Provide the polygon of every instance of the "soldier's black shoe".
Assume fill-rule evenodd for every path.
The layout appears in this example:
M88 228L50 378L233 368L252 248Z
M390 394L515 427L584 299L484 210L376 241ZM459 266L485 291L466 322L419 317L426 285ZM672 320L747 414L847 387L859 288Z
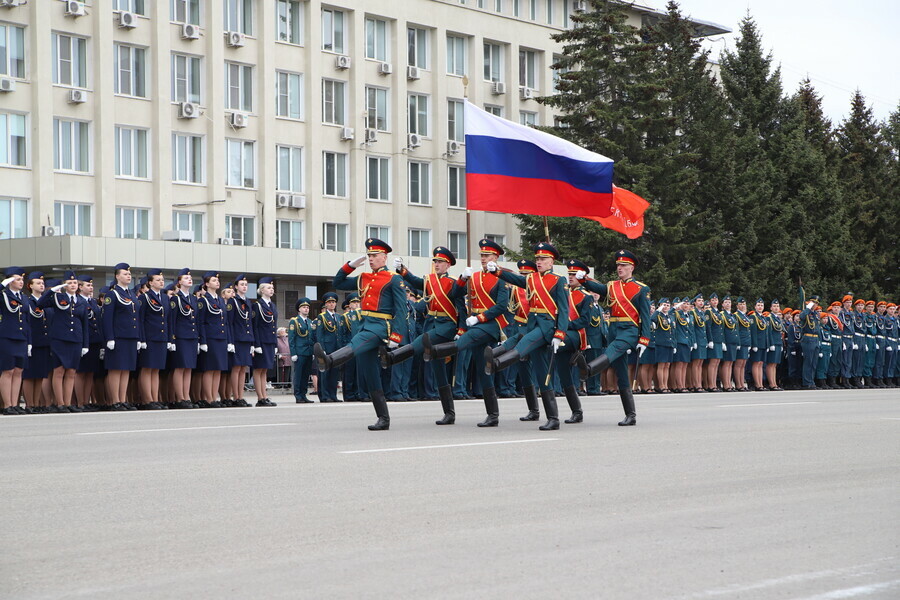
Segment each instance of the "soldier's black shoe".
M542 391L541 392L541 398L548 421L543 425L539 426L539 430L545 431L550 430L559 430L559 423L557 406L554 389L547 389Z
M442 408L444 412L443 418L435 421L435 425L451 425L455 423L455 411L451 385L445 385L438 388L438 392Z
M636 425L636 414L633 395L631 390L627 388L619 389L619 392L626 418L618 423L619 426L632 426Z
M389 413L384 393L378 390L370 390L370 394L375 411L378 418L375 424L368 426L368 429L374 431L388 430L390 425L390 420Z
M484 400L487 416L485 420L477 424L478 427L497 427L499 424L499 412L498 401L495 388L491 387L489 388L484 388L483 391Z

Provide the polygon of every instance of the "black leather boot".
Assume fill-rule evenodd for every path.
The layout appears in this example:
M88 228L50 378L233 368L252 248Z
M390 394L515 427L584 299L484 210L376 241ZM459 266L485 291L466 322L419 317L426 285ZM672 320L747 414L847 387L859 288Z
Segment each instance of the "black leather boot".
M386 399L383 391L377 390L370 390L370 395L375 411L378 418L375 424L368 426L368 429L373 431L388 430L390 425L390 419Z
M590 377L601 372L610 366L610 362L608 356L604 353L588 363L583 353L579 351L574 354L570 364L577 365L580 373L581 379L586 380Z
M540 413L538 403L536 390L533 385L528 385L523 388L524 395L526 400L526 404L529 412L525 417L520 417L520 421L536 421L540 419Z
M452 393L452 389L450 385L446 385L438 388L438 392L444 415L442 419L435 421L435 424L440 425L451 425L455 423L455 415L454 402Z
M631 426L636 425L636 415L633 395L631 389L626 388L624 389L620 389L619 392L626 418L618 423L619 426Z
M508 350L501 345L497 345L499 346L491 347L490 349L492 354L492 358L498 357L500 355L506 352Z
M572 411L572 416L564 421L569 424L579 423L583 422L583 412L581 402L575 386L571 385L563 389L568 402L569 406Z
M493 387L482 389L487 418L484 421L477 424L478 427L497 427L499 424L499 413L498 400L495 388Z
M544 409L548 419L544 425L539 426L539 430L545 431L548 430L558 430L559 428L558 409L553 388L541 391L541 397Z
M352 359L354 355L354 351L350 345L342 347L330 354L326 353L319 343L315 343L313 352L318 364L320 371L328 370L342 365Z
M492 355L490 347L485 348L485 374L490 375L505 369L519 360L520 356L518 351L514 349L504 353L495 358Z
M381 366L382 369L389 369L392 365L400 363L412 357L414 353L414 350L412 344L407 344L392 350L388 350L387 347L383 346L379 348L379 354Z
M423 335L423 362L429 362L434 359L443 358L456 354L458 350L455 341L446 342L434 344L427 333Z
M828 377L826 380L826 387L829 389L835 389L837 386L835 382L835 378L833 377Z

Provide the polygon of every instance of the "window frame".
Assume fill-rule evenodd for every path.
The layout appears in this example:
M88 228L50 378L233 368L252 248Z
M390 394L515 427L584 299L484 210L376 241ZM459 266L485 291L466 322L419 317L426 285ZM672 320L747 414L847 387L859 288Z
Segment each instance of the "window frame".
M303 102L304 90L304 78L302 73L280 70L276 70L276 118L288 119L300 121L304 120L304 106ZM292 81L295 76L297 81L296 98L294 97ZM285 99L286 107L288 114L282 114L282 99ZM287 91L283 90L282 77L287 79ZM291 115L292 107L296 103L296 108L297 116Z
M9 77L16 79L26 79L27 66L26 57L26 50L25 27L12 23L4 22L0 22L0 27L5 30L0 36L4 49L5 59L0 65L0 76ZM17 39L14 44L13 36L13 32L17 32ZM21 56L13 56L16 50L21 51Z
M253 24L254 0L223 0L223 28L225 32L239 32L249 37L253 37ZM233 17L237 22L231 22ZM230 9L233 4L234 10Z
M7 239L18 239L29 237L30 211L30 202L28 198L5 196L0 196L0 203L8 202L9 206L8 212L4 211L0 212L0 223L5 223L0 228L0 240ZM21 230L17 230L19 225L21 225Z
M276 144L275 156L276 158L276 191L295 194L300 194L304 193L305 178L304 176L304 148L301 146L282 144ZM289 156L288 160L291 168L288 173L289 182L287 188L282 187L282 150L287 150Z
M323 250L341 252L347 252L349 248L348 241L349 235L349 227L346 223L323 222L322 241ZM334 248L329 248L328 233L329 235L329 227L333 228L334 238ZM343 235L343 240L339 239L339 235Z
M137 207L120 205L116 205L115 210L115 237L118 239L140 239L149 240L152 236L152 223L150 217L151 208L143 207ZM126 236L124 230L126 211L133 211L132 217L133 221L134 233L133 237ZM140 230L141 224L147 227L142 238ZM144 223L140 217L141 213L145 213Z
M188 102L202 104L202 92L204 88L203 73L203 57L179 52L171 52L171 101L175 103ZM184 97L180 99L178 90L179 84L178 72L179 68L178 63L180 59L184 59L184 87L185 93ZM196 85L196 90L191 89Z
M366 238L372 238L379 239L389 244L391 243L391 226L367 224L366 227Z
M87 236L91 236L93 231L93 205L88 203L84 203L56 200L54 203L54 225L62 235ZM74 221L71 234L66 231L65 214L64 207L72 207L72 216ZM83 229L80 234L78 229ZM88 229L84 231L85 226Z
M88 38L67 33L54 31L51 38L52 76L53 85L78 89L89 89L89 69L90 59L88 55ZM63 47L61 43L63 38L67 40L69 58L64 62L68 62L69 81L64 83L61 79L63 60L59 51Z
M365 34L366 46L365 55L366 59L381 62L390 62L390 23L386 20L373 16L367 16L365 20ZM382 26L379 32L379 25Z
M447 246L457 259L458 260L466 260L468 257L468 237L466 231L447 231ZM456 248L454 248L453 237L456 236ZM462 239L462 245L460 248L460 242Z
M205 218L205 214L201 212L197 212L174 210L172 212L172 230L190 231L193 238L192 242L202 243L204 240L205 226L204 228ZM183 217L188 217L188 227L184 228L178 220ZM194 222L199 220L199 224Z
M124 179L147 180L151 178L150 130L145 128L121 125L115 125L115 177ZM130 132L130 158L129 163L132 167L126 174L122 168L125 155L122 151L124 144L123 136L125 131ZM141 157L141 149L138 147L142 137L144 144L143 153L145 174L135 174L135 167Z
M431 256L432 242L432 229L417 228L411 227L408 230L408 236L407 238L409 254L412 257L427 257ZM414 234L418 234L418 239L417 241L418 249L414 251L413 236ZM427 234L426 244L422 244L421 234Z
M430 30L425 28L413 26L407 26L407 65L415 67L424 70L429 70L430 59L429 36Z
M276 0L275 9L276 29L275 33L276 37L276 42L299 46L304 46L304 41L303 37L305 20L304 7L305 3L298 0ZM282 23L282 18L281 11L282 7L287 8L284 12L284 23ZM282 39L282 35L286 35L287 39ZM292 11L292 7L296 7L296 11ZM296 35L297 40L291 39ZM296 18L297 24L293 23Z
M487 41L483 41L483 80L489 82L503 82L503 61L504 49L502 45ZM494 79L494 69L496 65L496 79Z
M431 161L418 161L410 160L408 165L407 188L407 204L414 206L432 206L431 185L432 187ZM414 185L417 189L418 201L413 200L413 191ZM418 171L416 177L418 181L414 183L414 171ZM421 201L424 196L425 202Z
M255 140L248 140L236 138L225 138L226 145L225 160L226 188L247 189L257 189L258 184L257 179L257 162L256 144ZM240 145L240 174L239 176L240 184L235 184L231 178L232 173L230 166L232 160L231 154L235 145ZM252 170L250 186L246 185L247 179L247 170L248 164ZM247 157L248 147L251 157Z
M447 132L448 140L464 143L465 141L464 101L459 100L452 98L447 98L448 113L447 124Z
M283 249L303 250L304 246L304 220L276 219L276 248ZM284 225L288 226L288 231L291 237L286 246L282 229ZM295 237L300 239L295 243Z
M447 189L448 209L459 210L464 210L467 208L466 187L466 180L465 176L466 170L464 165L451 165L448 165L448 185ZM454 180L456 183L456 194L453 193Z
M225 95L224 102L226 110L248 113L252 113L254 104L253 87L254 66L234 61L225 61ZM231 96L233 91L237 94L237 102L238 106L232 106L233 100ZM236 78L237 76L237 85L233 80L234 76L232 67L237 67Z
M391 176L391 161L389 156L366 155L366 201L389 203L391 200L391 189L392 185ZM376 183L378 196L372 197L373 174L372 170L373 160L377 165L376 171L377 179Z
M538 79L538 52L527 48L519 48L519 86L536 90L540 89L537 87Z
M185 132L173 131L171 144L172 164L172 183L188 185L205 185L206 181L205 173L206 159L206 147L204 135ZM189 178L179 179L179 164L181 143L178 138L186 138L186 144L192 146L184 156L185 161L184 172L188 173L197 172L199 177L198 182ZM199 148L195 147L199 143Z
M345 11L329 7L323 7L321 10L322 37L322 51L341 55L345 55L346 45L346 33L347 16ZM330 30L326 30L326 26L329 21L331 25ZM335 41L338 37L340 41L339 47ZM335 19L335 15L340 15L340 19ZM330 17L325 16L330 13ZM339 25L335 21L340 21ZM330 39L331 43L327 44Z
M366 116L366 127L370 129L374 129L379 132L390 132L390 89L371 85L365 85L365 92ZM384 114L379 117L379 105L380 103ZM374 106L371 105L374 95ZM379 127L379 120L383 123ZM379 94L383 97L379 99Z
M460 77L468 75L468 38L458 35L448 33L446 37L447 39L447 66L446 71L447 75ZM462 55L460 58L457 54L461 47ZM462 62L461 66L457 63Z
M347 99L347 82L342 80L322 78L322 123L328 125L345 126L347 119L348 104ZM331 93L332 99L329 103L327 96L329 84L331 87ZM340 85L340 96L335 93L336 86ZM341 102L336 101L339 96ZM340 109L340 114L338 115L338 109ZM329 104L332 106L329 111ZM330 118L334 120L327 120Z
M344 198L348 197L348 154L330 151L323 151L323 197ZM334 187L334 193L328 193L329 181L328 183L329 156L334 156L334 172L335 176Z
M55 116L53 120L54 152L53 159L55 172L74 174L91 174L92 159L92 144L90 122L81 120L64 118ZM62 145L63 133L62 128L65 124L71 128L69 134L70 146L69 150L66 154ZM76 145L74 141L76 136L75 131L76 126L83 130L78 133L80 140L79 146L83 146L84 156L79 159L76 153ZM63 168L63 160L67 153L72 168ZM85 168L81 169L75 167L78 162L86 163Z
M114 46L113 60L115 77L114 82L114 94L123 97L145 99L149 99L148 92L148 49L138 45L116 42ZM123 77L127 73L128 85L127 91L123 89ZM123 51L128 51L128 57L124 61L129 64L123 68Z
M256 233L255 229L256 223L255 217L243 215L226 215L226 228L225 237L231 241L233 245L247 247L255 246ZM241 220L241 238L234 237L235 230L234 224L235 219ZM250 235L250 243L246 243L247 231ZM249 230L247 228L249 223Z
M417 134L425 138L431 138L430 125L430 110L431 112L430 102L431 98L428 94L416 93L408 93L407 104L407 132ZM424 102L425 109L424 115L419 102ZM412 106L415 99L415 110Z
M185 24L201 25L201 11L202 9L200 0L170 0L170 22ZM178 19L179 5L184 6L184 19Z

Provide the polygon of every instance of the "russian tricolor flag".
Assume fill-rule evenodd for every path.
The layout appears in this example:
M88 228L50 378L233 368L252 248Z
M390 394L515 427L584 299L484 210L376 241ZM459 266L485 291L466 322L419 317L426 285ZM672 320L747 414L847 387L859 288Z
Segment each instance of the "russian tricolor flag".
M468 208L474 210L562 217L610 217L613 198L613 161L553 135L494 116L465 101L466 179Z

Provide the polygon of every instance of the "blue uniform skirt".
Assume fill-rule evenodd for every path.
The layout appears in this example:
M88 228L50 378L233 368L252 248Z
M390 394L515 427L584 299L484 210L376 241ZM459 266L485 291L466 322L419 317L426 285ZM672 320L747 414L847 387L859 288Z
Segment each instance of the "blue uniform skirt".
M107 370L126 371L135 371L137 364L137 339L117 339L115 342L115 350L105 349L104 366Z
M24 368L27 361L27 344L25 340L20 340L0 339L0 371L10 370L14 368Z
M167 353L167 342L147 342L147 348L141 351L139 356L138 363L139 368L158 369L163 369L166 367Z
M754 352L751 348L750 357L750 362L765 362L767 350L766 347L760 347Z
M97 342L90 344L88 353L85 356L81 357L77 370L78 373L90 373L95 374L101 371L102 363L100 359L100 351L103 347L102 343Z
M657 364L663 364L670 363L674 361L675 353L673 352L673 348L669 347L661 346L657 346L654 358Z
M639 363L642 365L649 365L656 364L656 347L648 347L640 357Z
M750 350L750 346L748 345L741 344L738 349L736 353L736 360L746 360L749 358Z
M61 366L66 369L76 369L80 363L82 347L80 343L55 340L51 339L50 344L51 353L53 358L52 364L54 368Z
M737 344L726 343L726 349L723 353L722 359L727 362L732 362L736 360L738 352L737 351Z
M723 352L721 346L722 342L713 342L713 349L706 349L706 359L721 359L723 356Z
M229 370L228 361L227 342L224 340L209 340L207 343L208 351L200 353L198 361L198 366L201 371L224 371Z
M766 360L767 364L780 364L782 360L783 350L783 346L779 344L775 344L775 350L768 352L766 356Z
M172 354L169 367L175 369L196 369L198 361L198 339L180 339L175 341L176 350Z
M698 344L697 348L691 350L691 360L705 360L707 357L707 348Z
M49 376L52 366L50 346L33 346L31 356L27 358L26 365L22 374L23 379L43 379Z
M675 354L675 362L684 363L689 363L691 359L691 345L679 343L677 346L677 351Z
M253 369L273 369L275 361L276 344L261 344L262 354L254 354L252 359L253 365Z
M234 342L235 352L229 354L228 360L229 368L237 366L241 367L245 366L250 367L253 363L253 355L251 355L251 349L254 345L250 342Z

